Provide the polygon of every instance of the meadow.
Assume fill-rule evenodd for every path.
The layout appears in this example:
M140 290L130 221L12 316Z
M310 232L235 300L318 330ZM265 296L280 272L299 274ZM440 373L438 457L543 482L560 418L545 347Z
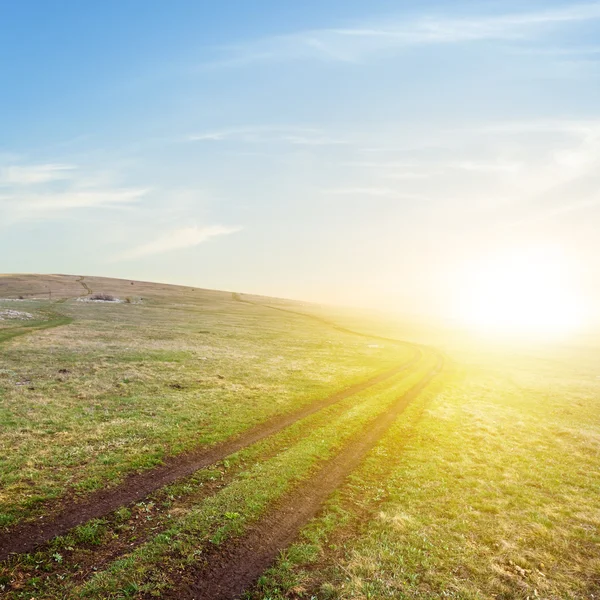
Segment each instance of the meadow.
M345 310L235 293L91 277L57 276L0 276L0 311L19 311L28 317L0 319L0 592L8 598L147 598L151 597L284 599L289 598L592 598L600 593L600 477L599 351L590 343L560 348L491 346L419 330L412 326ZM119 504L120 493L143 480L143 496ZM93 301L99 292L120 301ZM185 462L188 470L178 476L177 467Z

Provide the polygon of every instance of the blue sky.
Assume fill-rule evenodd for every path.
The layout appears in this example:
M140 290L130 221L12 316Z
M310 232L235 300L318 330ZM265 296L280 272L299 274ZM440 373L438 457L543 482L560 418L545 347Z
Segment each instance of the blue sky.
M62 272L137 278L300 298L395 308L412 312L441 312L465 268L476 257L501 255L508 248L549 247L567 257L570 283L599 305L600 257L600 3L527 2L257 1L202 2L194 1L0 1L0 272Z

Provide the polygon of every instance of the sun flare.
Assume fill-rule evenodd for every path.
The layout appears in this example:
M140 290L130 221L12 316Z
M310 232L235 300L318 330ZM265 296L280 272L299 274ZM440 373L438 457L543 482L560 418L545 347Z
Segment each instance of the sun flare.
M581 325L582 311L578 296L571 281L571 271L567 262L559 253L544 251L510 253L472 265L465 274L459 305L459 317L464 324L478 332L511 335L556 335L572 333Z

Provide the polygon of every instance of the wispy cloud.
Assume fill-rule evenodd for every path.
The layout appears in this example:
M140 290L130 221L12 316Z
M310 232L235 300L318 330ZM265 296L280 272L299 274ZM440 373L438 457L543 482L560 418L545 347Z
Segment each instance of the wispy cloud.
M419 200L423 198L421 195L404 192L390 188L382 187L349 187L347 188L327 189L323 190L323 194L328 196L349 197L366 197L377 198L398 199Z
M63 192L45 192L25 194L13 194L0 196L0 223L6 226L20 221L48 220L69 217L76 211L87 209L120 209L133 207L148 193L149 189L121 188L111 188L99 190L71 190Z
M520 163L512 161L492 161L468 160L463 160L461 161L450 162L445 165L441 163L440 167L465 171L484 173L490 173L509 174L519 172L522 166Z
M345 145L349 143L349 142L345 140L326 136L313 136L313 137L293 135L287 135L280 139L294 145L314 146Z
M50 182L53 181L69 179L73 176L73 171L77 168L73 165L65 164L38 164L36 165L10 165L0 169L0 185L31 185Z
M187 141L196 142L211 141L209 142L221 141L226 139L232 137L232 132L228 130L223 131L218 131L195 134L188 135Z
M117 256L114 260L132 260L152 255L161 254L172 251L196 246L214 237L232 234L241 230L241 227L227 227L219 225L203 227L194 226L177 229L172 230L159 236L155 239L151 241L137 246Z
M600 19L600 2L579 4L566 4L560 7L532 12L522 12L488 15L475 15L456 18L440 15L432 15L410 19L393 17L342 28L329 28L301 31L296 33L265 38L242 45L225 48L222 58L203 67L207 68L234 67L268 61L277 62L290 60L311 59L330 61L359 62L374 53L418 45L466 43L487 40L525 40L532 39L550 29L578 22Z
M511 48L509 52L519 55L533 55L553 57L593 57L600 54L600 46L552 47L542 47L518 46L520 47Z
M471 129L453 130L447 130L448 134L459 132L467 133L471 132L478 135L497 134L506 134L553 133L579 136L596 135L600 134L600 119L570 119L559 118L555 119L535 119L493 122L478 126Z
M598 193L600 186L600 121L593 119L532 119L482 123L461 128L441 129L435 133L443 143L432 152L407 152L405 148L378 147L378 154L371 152L368 160L342 161L337 163L342 172L337 182L322 191L325 196L373 201L377 199L426 200L425 208L435 206L440 219L486 218L500 228L516 224L548 222L549 227L564 215L594 211L600 204ZM346 166L351 169L344 175Z
M523 165L515 161L485 161L474 159L467 159L456 161L443 161L430 159L425 161L405 163L406 162L385 160L379 161L359 161L343 163L348 166L385 172L387 176L393 179L418 179L451 170L486 173L518 173Z
M552 207L547 208L543 208L526 217L510 223L509 225L515 227L531 225L533 223L547 221L557 217L564 216L574 212L600 207L600 197L597 196L592 198L575 200Z
M249 126L245 127L230 128L197 133L187 136L187 142L215 142L230 141L253 144L258 143L264 143L318 146L349 144L348 140L331 136L316 128L285 126L278 127L260 126Z
M131 206L138 202L150 192L149 188L140 188L117 186L93 173L82 171L76 165L57 163L45 164L13 164L0 168L0 222L4 225L21 221L59 218L75 210L95 208L119 208Z
M502 158L487 161L477 158L473 164L483 166L488 175L494 177L494 189L498 191L499 198L498 209L505 213L504 224L520 225L549 221L571 213L594 209L600 205L600 120L550 119L533 120L509 121L502 123L492 123L466 132L467 139L474 135L475 147L487 153L501 153L504 157L511 156L509 162ZM467 158L456 162L456 168L468 167L471 161Z
M72 191L64 193L49 193L23 197L19 203L22 210L35 212L62 211L70 209L91 208L100 208L113 207L119 205L129 205L138 201L150 191L146 189L119 188L94 191Z

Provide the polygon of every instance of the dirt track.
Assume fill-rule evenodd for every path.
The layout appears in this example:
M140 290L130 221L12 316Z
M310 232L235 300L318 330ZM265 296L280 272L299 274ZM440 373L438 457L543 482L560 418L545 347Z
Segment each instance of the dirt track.
M50 515L11 528L0 535L0 561L5 560L11 554L29 552L46 542L91 519L102 517L122 506L138 501L160 488L221 460L225 457L272 435L308 416L405 371L420 360L422 352L416 348L414 357L409 361L330 396L290 413L278 416L256 426L234 438L208 448L203 448L167 459L163 465L128 477L116 487L92 493L81 501L70 499L63 500Z
M92 294L92 290L84 280L85 278L84 276L80 276L77 280L77 282L81 284L85 291L85 295L84 293L83 296L89 296Z
M438 363L421 381L404 394L386 411L374 419L370 425L336 456L328 461L315 475L286 494L272 511L267 514L241 538L233 539L207 554L204 564L187 572L174 590L162 596L168 598L203 600L233 600L241 595L275 560L279 552L293 541L301 527L316 515L325 500L359 464L408 405L442 369L443 359L438 356Z

